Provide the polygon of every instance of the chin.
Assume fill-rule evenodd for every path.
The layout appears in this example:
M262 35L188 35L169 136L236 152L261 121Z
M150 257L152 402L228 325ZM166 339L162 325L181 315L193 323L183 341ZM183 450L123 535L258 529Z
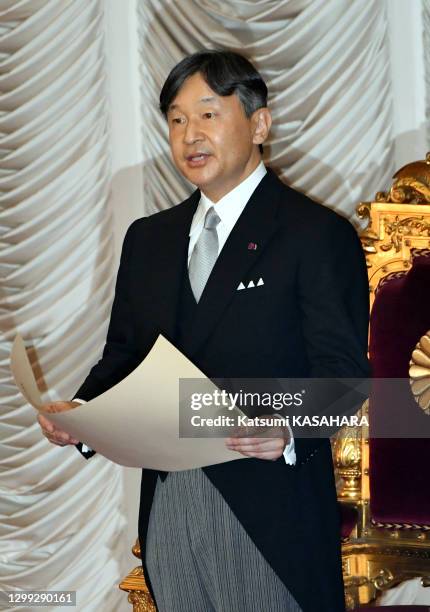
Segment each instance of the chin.
M187 168L185 172L182 173L185 177L190 182L200 189L202 189L206 186L209 186L213 181L213 177L207 176L207 173L202 172L198 172L197 169L195 171L191 171Z

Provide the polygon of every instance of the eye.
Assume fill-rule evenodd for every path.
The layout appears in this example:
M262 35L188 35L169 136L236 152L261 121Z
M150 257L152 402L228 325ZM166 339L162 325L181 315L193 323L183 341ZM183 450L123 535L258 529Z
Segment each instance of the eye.
M209 118L207 119L213 118L215 117L215 113L211 111L207 111L209 112L205 112L203 115L204 118Z
M184 122L184 119L180 117L174 117L176 118L172 118L172 123L180 124Z

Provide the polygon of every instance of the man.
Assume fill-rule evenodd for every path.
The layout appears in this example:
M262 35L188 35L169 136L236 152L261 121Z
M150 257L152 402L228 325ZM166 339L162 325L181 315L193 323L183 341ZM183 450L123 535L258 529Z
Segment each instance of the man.
M267 104L267 88L261 76L248 61L237 53L205 50L185 58L170 73L160 94L160 107L168 122L170 148L177 169L198 188L186 201L163 212L133 222L124 241L109 329L103 355L75 395L86 401L107 390L134 369L148 353L159 333L165 335L210 378L366 377L368 292L366 268L359 240L348 221L283 184L261 161L261 149L272 123ZM341 568L339 522L329 440L291 439L287 433L284 437L228 438L226 445L249 458L199 469L165 474L143 469L139 525L144 571L160 612L190 611L245 612L261 611L339 612L344 609ZM48 438L57 443L77 443L47 421L40 421Z

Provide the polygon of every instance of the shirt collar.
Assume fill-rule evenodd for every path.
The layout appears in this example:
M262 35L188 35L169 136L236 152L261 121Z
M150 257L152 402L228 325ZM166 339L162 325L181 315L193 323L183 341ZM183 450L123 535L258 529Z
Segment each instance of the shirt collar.
M214 203L202 192L200 201L192 222L189 235L193 234L201 227L205 216L210 207L214 206L216 211L220 218L222 223L226 224L231 230L246 205L255 189L267 172L263 162L261 161L254 171L244 180L233 189L222 197L218 202Z

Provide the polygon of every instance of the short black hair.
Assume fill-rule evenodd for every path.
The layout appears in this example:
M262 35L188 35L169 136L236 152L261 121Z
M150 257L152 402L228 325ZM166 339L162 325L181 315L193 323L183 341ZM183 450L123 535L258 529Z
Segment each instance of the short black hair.
M197 73L201 74L211 89L217 94L221 96L237 95L248 118L258 109L267 106L268 89L261 75L247 58L236 52L216 49L204 49L184 58L170 72L160 92L159 108L166 118L170 106L186 79Z

